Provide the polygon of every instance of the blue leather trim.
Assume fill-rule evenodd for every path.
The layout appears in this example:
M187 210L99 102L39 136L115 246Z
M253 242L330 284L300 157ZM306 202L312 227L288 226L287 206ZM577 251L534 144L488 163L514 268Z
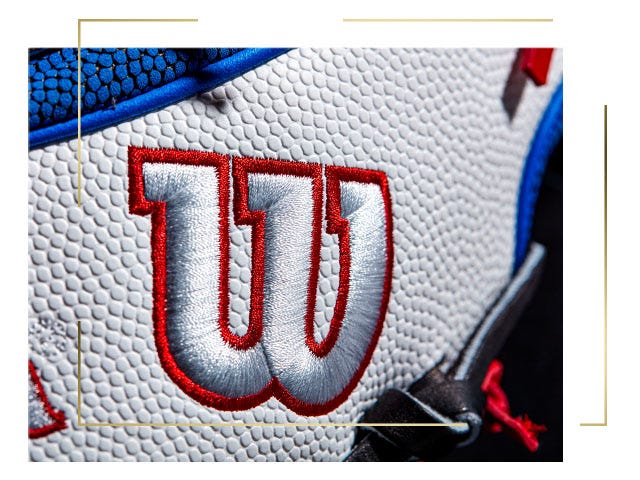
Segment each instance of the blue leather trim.
M520 185L517 209L513 270L514 275L522 264L528 250L538 194L548 160L561 139L563 131L563 86L562 81L554 93L542 117L532 140L529 152L525 161Z

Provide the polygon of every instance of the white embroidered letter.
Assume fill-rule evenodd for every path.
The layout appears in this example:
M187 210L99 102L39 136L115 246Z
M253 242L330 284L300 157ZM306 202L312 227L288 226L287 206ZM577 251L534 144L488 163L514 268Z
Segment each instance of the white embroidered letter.
M326 167L326 213L328 233L338 234L340 249L340 278L336 305L328 336L318 344L313 338L313 316L320 258L323 193L322 166L315 164L239 158L233 160L234 222L252 227L251 311L248 331L242 338L230 332L228 322L229 212L228 159L217 154L130 148L130 204L132 213L152 215L152 251L154 283L154 328L159 357L167 373L187 394L207 405L226 410L253 408L273 395L298 414L321 415L339 406L356 386L370 359L384 321L390 288L392 256L390 196L384 173L338 167Z

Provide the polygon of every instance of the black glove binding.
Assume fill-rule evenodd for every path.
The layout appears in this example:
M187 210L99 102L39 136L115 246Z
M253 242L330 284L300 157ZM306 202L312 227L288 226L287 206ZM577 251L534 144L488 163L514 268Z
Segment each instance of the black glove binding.
M535 243L531 248L527 258L509 285L478 327L455 364L445 374L438 365L418 380L406 391L391 389L386 391L361 419L363 426L358 429L353 449L345 461L401 461L413 459L430 460L441 458L458 446L474 442L482 427L482 412L485 399L480 387L488 366L500 349L533 294L541 275L545 249ZM432 427L405 424L447 424L458 423L463 424Z

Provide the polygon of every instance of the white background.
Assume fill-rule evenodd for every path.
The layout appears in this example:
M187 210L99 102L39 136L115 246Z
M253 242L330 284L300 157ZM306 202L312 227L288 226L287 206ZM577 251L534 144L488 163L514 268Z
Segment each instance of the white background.
M338 474L381 477L403 475L456 478L470 476L537 478L541 475L600 477L626 467L635 472L638 383L640 251L637 236L640 159L638 154L639 64L637 17L629 2L599 2L598 7L579 2L538 0L534 2L450 0L446 2L374 1L265 1L229 0L204 2L185 0L142 2L113 0L92 2L84 1L53 2L11 1L3 3L1 71L2 85L2 111L0 188L2 211L0 342L2 372L0 453L5 476L14 466L30 477L98 477L153 475L162 478L186 475L322 476ZM263 466L251 465L110 465L60 466L28 464L26 428L27 207L27 47L77 46L77 18L199 18L197 24L83 24L83 46L259 46L282 47L303 46L560 47L564 49L564 399L564 451L564 464L492 464L328 465ZM608 427L579 427L579 423L603 421L603 104L609 104L609 382ZM554 18L553 23L460 24L344 24L343 17Z

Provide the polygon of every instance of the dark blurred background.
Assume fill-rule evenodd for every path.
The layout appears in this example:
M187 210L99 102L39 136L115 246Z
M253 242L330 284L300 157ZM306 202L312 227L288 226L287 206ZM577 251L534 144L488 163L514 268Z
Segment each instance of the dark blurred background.
M562 392L563 304L562 283L563 271L562 212L563 208L562 185L562 141L549 160L540 190L531 239L547 247L547 257L542 279L532 300L497 358L504 364L504 375L501 383L510 403L512 416L528 415L533 422L545 425L548 430L539 434L540 446L533 454L512 438L503 433L482 432L474 444L456 450L444 460L453 461L562 461L562 426Z

